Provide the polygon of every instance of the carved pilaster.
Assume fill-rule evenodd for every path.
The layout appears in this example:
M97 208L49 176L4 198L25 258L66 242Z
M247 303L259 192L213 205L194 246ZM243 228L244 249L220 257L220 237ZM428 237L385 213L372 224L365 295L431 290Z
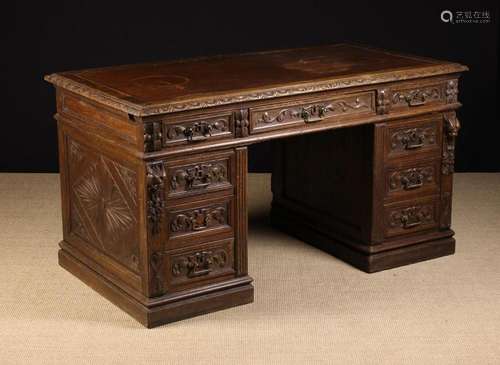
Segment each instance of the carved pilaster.
M443 141L442 164L442 174L447 175L454 173L455 148L455 139L457 136L460 128L460 124L455 112L444 113L444 136Z
M235 125L236 131L236 136L240 137L244 137L248 136L249 132L249 126L248 109L242 109L238 111L233 113L233 120Z
M145 152L152 152L157 151L162 149L162 140L163 136L162 129L162 122L149 122L144 124L144 148Z
M377 97L376 101L377 109L377 114L387 114L389 111L391 103L390 98L390 90L386 88L382 89L378 89L377 92Z
M159 294L163 292L163 254L160 252L152 252L150 261L151 271L151 281L153 285L152 288L152 292Z
M147 188L148 192L147 211L147 215L152 234L158 233L160 229L160 224L164 206L165 206L164 199L164 180L166 176L166 172L162 162L147 163Z
M451 80L447 82L446 87L445 93L446 95L446 102L449 103L453 103L457 102L458 98L458 84L457 80Z

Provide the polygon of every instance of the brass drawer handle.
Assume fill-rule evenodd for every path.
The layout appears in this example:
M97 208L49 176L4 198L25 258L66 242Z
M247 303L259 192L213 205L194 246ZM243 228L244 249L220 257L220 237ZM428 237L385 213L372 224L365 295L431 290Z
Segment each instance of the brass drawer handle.
M424 141L425 137L422 131L416 128L415 128L408 130L405 136L403 137L402 142L405 147L405 149L410 150L416 149L420 148L424 146Z
M208 275L213 272L224 269L228 263L228 257L226 252L222 249L216 249L214 250L210 250L192 253L190 254L184 255L174 260L172 267L172 275L175 277L181 277L194 278Z
M420 148L424 146L424 143L422 142L418 143L408 143L406 144L406 148L407 150L411 150Z
M406 221L403 223L403 227L406 229L412 228L418 226L422 224L422 222L420 221L410 222Z
M404 190L409 190L416 189L423 186L424 175L416 169L410 169L412 170L408 170L407 174L401 178L401 183L403 187Z
M425 105L427 101L426 100L418 99L411 99L407 101L410 107L411 106L418 106Z
M421 181L417 181L419 182L412 182L404 183L403 181L403 186L405 190L410 190L422 187L423 186L423 182Z
M188 127L182 127L182 132L186 138L188 142L197 142L206 140L212 136L212 131L222 131L225 129L224 125L218 122L214 122L210 123L206 122L195 122L192 126Z
M321 105L312 105L310 106L301 108L300 116L304 121L306 123L311 123L321 121L325 116L328 110L327 106Z
M209 186L211 184L209 183L194 183L188 186L190 187L186 190L190 190L203 189Z
M207 275L213 270L209 269L204 269L202 270L193 270L189 272L187 276L190 278L198 277Z
M404 229L408 229L421 225L422 223L421 219L417 216L419 215L414 215L410 216L410 215L403 214L400 219L403 227Z

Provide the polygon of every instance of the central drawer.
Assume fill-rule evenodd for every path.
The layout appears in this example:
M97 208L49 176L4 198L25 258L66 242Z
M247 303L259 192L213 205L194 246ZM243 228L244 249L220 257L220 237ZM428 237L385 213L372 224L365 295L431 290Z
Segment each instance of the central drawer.
M250 134L263 133L271 130L291 128L319 122L323 123L330 122L353 116L375 114L375 95L373 91L358 93L325 95L312 98L302 98L294 100L250 108Z

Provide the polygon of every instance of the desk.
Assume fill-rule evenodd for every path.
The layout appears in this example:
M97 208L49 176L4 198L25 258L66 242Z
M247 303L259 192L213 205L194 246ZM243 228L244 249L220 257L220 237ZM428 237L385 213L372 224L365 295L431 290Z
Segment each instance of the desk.
M59 264L148 327L254 301L252 280L247 271L247 146L265 140L273 140L273 198L271 218L273 225L370 273L454 253L455 243L450 225L454 147L459 125L456 113L459 75L468 68L455 63L404 55L362 46L341 44L328 46L64 72L45 76L56 88L63 222L63 238L59 255Z

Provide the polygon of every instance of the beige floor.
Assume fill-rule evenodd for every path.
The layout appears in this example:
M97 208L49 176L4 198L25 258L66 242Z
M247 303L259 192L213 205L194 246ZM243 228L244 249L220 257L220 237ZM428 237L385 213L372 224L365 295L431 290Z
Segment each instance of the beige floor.
M118 364L127 363L204 364L209 363L253 364L268 363L298 364L313 363L369 364L500 364L500 174L456 174L453 223L458 244L456 255L370 275L357 270L324 253L268 227L265 219L270 197L268 175L251 175L249 196L251 217L249 248L249 270L255 281L255 303L179 322L151 330L147 330L62 269L57 266L57 243L61 238L58 176L49 174L0 174L0 364Z

